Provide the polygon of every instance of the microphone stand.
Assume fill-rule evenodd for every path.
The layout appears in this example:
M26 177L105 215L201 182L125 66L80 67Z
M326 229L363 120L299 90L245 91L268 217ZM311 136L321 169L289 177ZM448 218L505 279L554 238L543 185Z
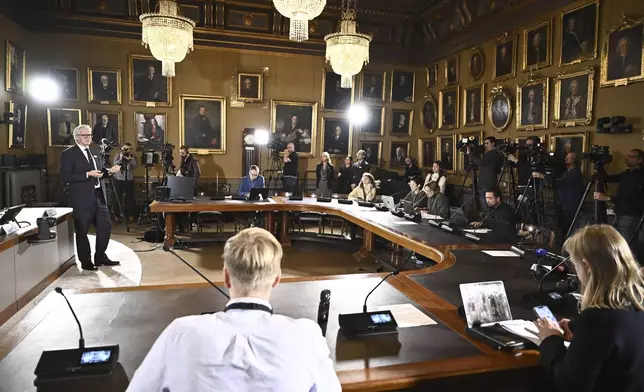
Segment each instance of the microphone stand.
M368 294L365 298L363 306L363 313L367 313L367 301L370 295L386 280L391 276L396 275L398 275L400 272L415 253L415 252L411 251L404 263L398 268L392 272L386 275Z

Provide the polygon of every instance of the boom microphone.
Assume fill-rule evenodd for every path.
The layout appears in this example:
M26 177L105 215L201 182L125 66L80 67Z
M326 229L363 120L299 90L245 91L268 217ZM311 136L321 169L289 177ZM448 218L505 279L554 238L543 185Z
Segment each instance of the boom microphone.
M65 295L60 287L56 287L55 292L61 295L65 300L78 326L80 334L79 345L80 350L84 349L85 345L82 327L77 317L73 308Z

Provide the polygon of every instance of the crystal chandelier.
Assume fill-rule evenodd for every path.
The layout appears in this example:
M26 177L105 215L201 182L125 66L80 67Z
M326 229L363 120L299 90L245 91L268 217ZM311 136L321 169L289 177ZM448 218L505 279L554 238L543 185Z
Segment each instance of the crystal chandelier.
M356 10L356 0L343 0L342 5L342 17L339 32L330 34L325 36L326 46L326 59L331 65L335 73L341 76L341 88L351 88L353 76L359 73L364 65L369 62L369 48L372 37L364 34L357 33Z
M175 63L183 61L187 53L193 50L193 30L195 22L185 17L178 15L178 6L174 0L158 0L158 13L149 13L139 16L142 23L142 42L143 46L148 47L155 58L162 62L162 76L175 77Z
M274 0L275 7L279 13L286 17L290 18L290 30L289 39L295 41L300 42L308 40L308 31L309 29L308 22L320 15L326 4L326 0Z

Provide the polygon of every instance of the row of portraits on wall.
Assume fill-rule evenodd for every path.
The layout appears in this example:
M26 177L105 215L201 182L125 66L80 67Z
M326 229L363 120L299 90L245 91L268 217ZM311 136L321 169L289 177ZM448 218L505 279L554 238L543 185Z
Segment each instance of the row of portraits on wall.
M460 124L467 127L484 125L486 116L496 131L504 131L515 118L517 130L530 130L545 129L549 127L549 99L550 77L529 77L526 81L517 85L515 94L499 85L492 88L487 98L484 83L466 88L455 86L440 90L438 104L431 95L427 94L422 109L421 118L423 127L431 133L437 129L448 130L459 128ZM554 78L554 112L552 124L556 127L567 126L581 126L590 124L592 120L594 79L595 72L594 67L587 67L579 71L567 74L557 73ZM514 103L513 94L516 98L516 107Z
M617 24L609 29L604 38L601 60L602 65L601 86L613 86L644 79L644 19L637 20L624 16ZM596 59L598 52L599 14L599 1L594 1L561 14L558 25L561 32L559 59L559 66L565 66ZM523 46L521 53L521 69L525 72L539 69L552 65L553 39L552 21L548 19L523 30L522 38ZM500 81L516 76L518 36L506 34L499 39L495 46L493 59L494 81ZM474 48L469 56L468 71L470 78L475 81L481 78L485 69L485 56L479 48ZM457 85L460 81L458 55L443 60L445 86ZM440 65L436 63L427 68L427 87L436 87L438 83Z

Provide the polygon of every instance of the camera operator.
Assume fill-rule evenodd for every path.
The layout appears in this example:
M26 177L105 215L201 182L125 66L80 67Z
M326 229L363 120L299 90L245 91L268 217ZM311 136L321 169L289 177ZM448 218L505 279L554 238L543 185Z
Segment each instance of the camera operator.
M627 170L620 174L608 176L606 182L619 182L617 193L614 197L608 196L603 193L597 192L594 193L594 199L601 201L613 201L615 205L615 213L616 217L613 225L628 242L635 236L635 240L629 244L636 255L641 256L639 251L640 249L639 238L635 230L644 212L644 151L637 149L632 149L627 156Z
M295 151L295 145L293 142L289 142L286 149L284 153L283 161L284 163L282 175L282 180L284 191L290 193L294 195L298 193L298 155Z
M478 190L482 209L486 204L486 200L485 195L486 191L496 188L498 179L497 176L501 170L503 165L504 157L497 149L497 139L491 136L484 139L484 156L482 158L472 153L469 143L466 148L466 152L470 160L480 168L478 183Z
M199 178L201 173L199 164L197 160L191 155L187 146L183 145L180 148L180 157L181 159L180 166L176 173L177 176L190 177L194 177L196 182Z
M536 155L541 153L537 148L539 141L538 137L534 136L529 136L525 142L525 147L516 158L513 154L507 154L507 159L516 164L518 177L518 185L527 185L532 177L539 178L543 178L536 175L535 173L539 173L543 174L545 171L542 165L536 159Z
M134 216L135 203L134 190L134 170L137 166L137 162L136 158L132 153L132 144L127 142L121 147L121 152L116 155L113 160L113 164L121 167L120 171L114 174L116 191L117 195L123 202L123 207L124 211L118 211L118 215L123 213L126 220L133 220Z

